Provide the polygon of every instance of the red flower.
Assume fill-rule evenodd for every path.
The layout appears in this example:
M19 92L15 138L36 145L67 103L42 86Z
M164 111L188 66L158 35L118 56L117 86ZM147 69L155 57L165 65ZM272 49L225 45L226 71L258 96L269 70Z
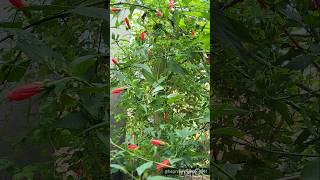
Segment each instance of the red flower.
M121 9L117 8L112 8L111 11L113 12L117 12L121 11Z
M169 119L168 118L169 113L167 112L163 112L163 119L165 120Z
M18 9L25 7L25 6L22 1L23 0L9 0L12 5L14 6Z
M166 143L160 140L154 139L153 138L150 142L152 143L150 144L157 145L163 145Z
M163 16L162 12L159 10L157 10L156 15L156 16L161 17Z
M83 170L81 169L79 169L75 172L78 177L82 177L83 175Z
M134 144L128 144L128 149L129 149L133 150L138 148L140 146L138 146Z
M160 163L162 164L157 164L157 168L156 166L157 171L159 171L164 167L169 164L170 164L170 162L167 158L166 160L164 160Z
M118 94L122 92L123 90L124 92L124 88L117 88L113 90L112 89L112 94Z
M118 64L119 63L117 59L118 58L112 58L112 63L114 64Z
M131 26L128 18L126 16L125 20L124 20L126 25L127 25L130 30L131 28Z
M23 85L19 87L17 87L11 91L7 94L7 99L10 101L17 101L26 99L30 98L35 95L37 94L44 89L42 83L35 83L31 84Z
M141 35L141 40L144 41L145 37L145 32L142 32Z
M193 38L196 34L196 31L193 30L192 33Z
M169 5L169 10L172 11L174 6L174 0L170 0Z

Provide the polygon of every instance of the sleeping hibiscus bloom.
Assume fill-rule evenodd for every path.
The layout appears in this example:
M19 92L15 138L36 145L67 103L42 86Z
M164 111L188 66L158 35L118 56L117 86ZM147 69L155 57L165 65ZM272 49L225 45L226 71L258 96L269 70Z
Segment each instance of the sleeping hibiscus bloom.
M124 91L124 88L120 87L121 88L117 88L113 90L112 89L112 94L118 94Z
M121 9L117 8L112 8L111 11L113 12L117 12L121 11Z
M138 148L140 147L134 144L129 143L128 145L128 149L129 149L133 150Z
M18 9L25 7L25 6L22 0L9 0L11 4L17 8Z
M167 166L169 163L170 165L170 161L167 159L164 160L160 163L162 164L157 164L157 168L156 166L157 171L159 171L163 168Z
M157 139L153 139L149 142L151 142L151 144L155 145L159 145L157 146L161 145L165 145L165 142Z
M28 84L17 87L11 91L7 94L7 99L10 101L17 101L31 98L33 96L41 92L44 88L42 83L31 83L33 84Z
M114 64L118 64L120 62L116 59L118 58L112 58L112 63Z
M161 17L163 16L162 12L159 10L157 10L156 15L156 16Z

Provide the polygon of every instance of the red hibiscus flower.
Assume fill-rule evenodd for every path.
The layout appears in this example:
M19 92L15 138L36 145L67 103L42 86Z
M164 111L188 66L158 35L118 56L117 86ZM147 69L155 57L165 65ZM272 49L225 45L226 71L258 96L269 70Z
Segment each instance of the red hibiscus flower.
M153 139L149 142L151 142L151 144L156 145L163 145L166 143L162 141L157 139Z
M113 90L112 89L112 94L118 94L122 92L123 90L124 92L124 88L117 88Z
M24 2L23 4L22 0L9 0L10 3L18 9L25 7Z
M111 11L113 12L117 12L121 11L121 9L117 8L112 8Z
M17 87L11 91L7 94L7 99L10 101L17 101L21 100L28 99L42 91L44 88L42 83L31 83L33 84L28 84Z
M126 25L127 25L130 30L131 28L131 26L128 18L126 16L125 20L124 20Z
M162 164L157 164L157 168L156 166L157 171L159 171L164 167L166 167L169 163L170 165L170 161L167 159L165 160L164 160L160 163Z
M196 34L196 31L193 30L192 33L193 38Z
M114 64L118 64L119 63L117 59L118 58L112 58L112 63Z
M133 150L138 148L140 146L138 146L134 144L130 144L132 143L128 144L128 149L129 149Z
M141 35L141 40L144 41L145 37L145 32L142 32Z
M163 112L163 119L165 120L169 119L168 118L169 113L167 112Z
M161 17L163 16L162 12L159 10L157 10L156 15L156 16Z

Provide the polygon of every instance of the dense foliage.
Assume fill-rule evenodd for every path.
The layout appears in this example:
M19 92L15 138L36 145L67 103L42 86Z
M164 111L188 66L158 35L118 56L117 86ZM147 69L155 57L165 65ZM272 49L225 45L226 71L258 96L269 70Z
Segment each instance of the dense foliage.
M12 175L12 179L35 179L39 177L43 179L74 179L78 178L93 179L106 178L109 170L108 132L109 72L109 17L106 8L107 1L75 0L66 1L62 0L54 0L49 4L40 4L46 1L11 1L12 6L7 9L11 16L11 22L0 22L0 31L7 36L0 40L4 45L0 52L1 65L0 63L1 98L5 104L20 104L14 101L29 101L31 106L38 108L37 116L31 116L29 111L26 118L33 117L30 121L35 127L19 142L15 142L22 149L25 143L50 144L49 150L50 162L33 164L21 167L7 160L0 160L0 169L5 169Z
M126 110L121 113L117 112L113 114L118 121L125 121L127 126L123 129L119 129L119 136L112 136L112 142L117 148L111 152L111 166L115 171L119 169L131 176L139 177L147 177L155 179L163 179L158 162L169 162L170 167L181 168L202 167L209 168L209 63L210 36L209 1L197 0L187 1L183 0L169 1L148 0L138 1L133 0L122 3L110 2L113 9L112 17L116 20L116 28L126 25L129 36L112 34L113 43L110 51L119 50L112 58L114 60L111 69L111 88L121 87L125 88L121 93L121 101L117 107ZM126 141L120 145L114 142L126 132ZM166 144L157 146L157 144L149 141L153 139L159 139ZM130 144L138 145L138 148L130 148Z
M315 0L238 0L226 1L215 1L212 12L213 18L213 38L212 83L212 127L211 131L212 145L212 166L220 165L225 168L226 172L220 176L228 174L230 179L275 179L288 176L292 179L319 179L319 171L320 137L319 131L320 123L319 98L320 46L319 1ZM213 177L219 176L220 171L215 167L212 172Z

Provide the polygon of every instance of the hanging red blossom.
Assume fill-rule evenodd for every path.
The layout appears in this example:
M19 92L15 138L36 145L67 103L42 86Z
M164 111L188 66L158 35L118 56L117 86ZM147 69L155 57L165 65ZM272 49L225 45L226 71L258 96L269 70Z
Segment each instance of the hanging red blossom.
M118 12L122 10L119 8L112 8L111 11L114 12Z
M33 84L28 84L17 87L11 91L7 94L7 99L10 101L17 101L21 100L28 99L42 91L44 88L42 83L31 83Z
M169 119L168 118L169 113L167 112L163 112L163 119L165 120Z
M129 149L133 150L138 148L140 146L138 146L134 144L130 144L132 143L128 144L128 149Z
M156 15L156 16L161 17L163 16L162 12L159 10L157 10Z
M25 7L25 6L22 0L9 0L11 4L17 8L18 9Z
M145 37L145 32L141 32L141 40L144 41Z
M196 34L196 31L193 30L192 33L193 38Z
M128 18L126 16L125 20L124 20L126 25L127 25L130 30L131 28L131 26Z
M124 88L120 87L122 88L117 88L113 90L112 89L112 94L118 94L122 92L123 90L124 92Z
M169 5L169 10L172 11L174 6L174 0L170 0Z
M112 63L114 64L118 64L120 62L116 59L118 58L112 58Z
M156 166L157 171L159 171L163 168L167 166L167 165L171 163L170 162L167 158L166 160L164 160L160 163L162 164L157 164L157 168Z
M150 142L152 143L150 144L157 145L163 145L166 143L160 140L154 139L153 138Z

